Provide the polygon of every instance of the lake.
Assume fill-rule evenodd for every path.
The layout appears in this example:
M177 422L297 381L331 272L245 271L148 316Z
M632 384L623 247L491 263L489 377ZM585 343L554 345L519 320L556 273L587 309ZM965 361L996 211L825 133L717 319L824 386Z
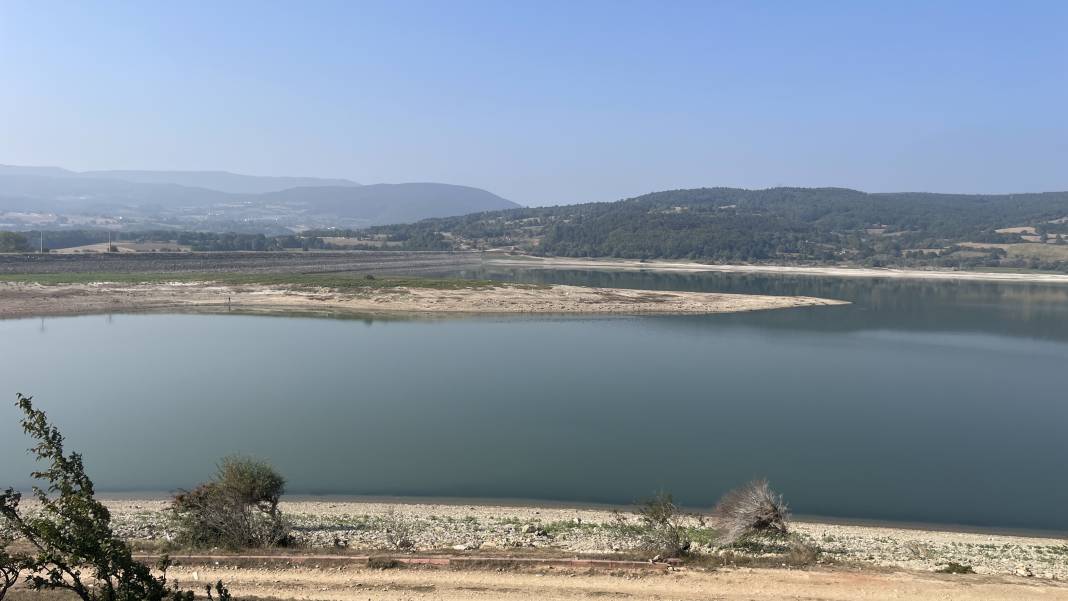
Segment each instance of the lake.
M0 321L0 382L12 402L16 391L32 394L68 437L69 448L81 450L100 491L166 491L209 478L218 457L241 452L269 459L285 474L292 493L473 497L628 503L664 488L685 505L709 508L724 491L754 477L768 477L800 514L1068 531L1068 286L712 274L649 273L486 268L462 273L469 277L642 288L814 295L851 300L853 305L712 316L604 317L477 317L454 319L371 320L219 315L121 315ZM13 402L0 404L0 485L28 486L29 462Z

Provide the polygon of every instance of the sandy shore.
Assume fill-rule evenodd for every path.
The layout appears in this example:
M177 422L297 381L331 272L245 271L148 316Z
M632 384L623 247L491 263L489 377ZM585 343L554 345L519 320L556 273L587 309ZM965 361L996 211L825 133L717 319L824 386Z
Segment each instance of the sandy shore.
M401 500L394 502L325 499L282 502L282 509L292 522L297 540L304 548L343 548L351 550L390 550L387 530L404 529L417 551L457 550L470 553L496 554L525 549L577 556L583 555L640 557L647 552L634 528L640 522L633 511L559 506L512 506L414 502ZM968 532L939 531L885 526L857 526L795 521L792 529L821 554L817 565L858 564L878 568L903 569L933 573L950 562L968 565L979 575L1016 576L1054 581L1068 581L1068 542L1064 539ZM165 510L169 501L159 499L106 501L120 534L131 539L164 540L170 536ZM694 554L713 556L731 552L716 545L712 530L697 516L691 518Z
M530 257L514 258L502 256L487 256L484 261L491 265L538 268L639 270L697 272L744 273L838 277L881 278L937 280L1052 283L1068 283L1068 274L1055 274L934 270L919 270L883 268L751 265L718 265L687 262L653 261L644 262L629 260L556 258Z
M287 287L255 284L221 285L210 282L181 282L133 284L108 282L46 285L24 282L0 282L0 318L144 311L229 311L251 313L379 314L386 313L461 314L707 314L845 304L841 301L818 298L592 288L560 285L540 287L503 284L494 286L450 289L406 287L360 288L342 290L301 286Z

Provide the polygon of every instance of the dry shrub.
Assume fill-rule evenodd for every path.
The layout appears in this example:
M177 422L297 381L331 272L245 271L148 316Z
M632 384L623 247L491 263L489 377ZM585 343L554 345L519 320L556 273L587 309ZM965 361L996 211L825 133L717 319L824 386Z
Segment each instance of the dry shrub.
M938 573L953 574L974 574L976 573L971 565L963 564L956 562L950 562L934 570Z
M278 507L281 495L284 491L285 481L273 468L264 462L242 457L228 457L221 462L214 480L200 485L191 491L183 491L175 496L172 506L179 541L190 546L222 546L232 548L265 547L284 545L289 539L289 528Z
M403 551L410 551L414 549L414 536L416 528L413 520L396 512L394 508L390 507L382 520L382 524L385 531L387 542L391 548Z
M758 479L727 493L714 508L712 514L716 527L721 531L720 540L726 544L733 544L755 535L775 534L784 535L788 530L789 510L782 496L772 491L766 479Z
M821 550L817 545L799 538L795 538L791 543L788 551L785 556L785 563L791 566L808 566L816 563L820 556ZM792 537L798 537L796 534Z
M659 492L654 497L643 502L639 505L638 512L644 526L642 535L643 543L646 548L666 557L678 557L686 553L691 545L683 522L685 515L674 502L671 493Z

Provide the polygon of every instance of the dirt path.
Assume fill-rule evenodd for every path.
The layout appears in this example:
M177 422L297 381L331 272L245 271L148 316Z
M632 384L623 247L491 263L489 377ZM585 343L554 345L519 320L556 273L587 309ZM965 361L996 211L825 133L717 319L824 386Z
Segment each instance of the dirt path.
M687 262L615 260L607 259L577 259L530 257L516 258L487 256L485 263L491 265L533 268L664 271L745 273L870 278L1013 282L1058 283L1068 284L1068 274L957 271L933 269L929 270L882 268L756 265L722 265Z
M212 311L353 314L402 313L443 314L710 314L810 306L847 304L842 301L819 298L633 290L563 286L536 287L507 285L451 289L404 287L360 289L353 291L323 288L258 285L221 285L210 282L183 282L128 284L107 282L45 285L23 282L0 282L0 318L143 311Z
M1065 583L982 576L963 576L893 572L757 569L721 570L712 572L683 570L660 573L623 570L612 572L559 569L526 571L460 570L434 568L375 570L364 567L261 569L215 567L208 569L191 566L173 568L169 575L183 586L196 587L223 578L235 594L290 599L315 599L339 601L434 600L576 600L580 599L687 600L932 600L1040 600L1068 599L1068 587Z

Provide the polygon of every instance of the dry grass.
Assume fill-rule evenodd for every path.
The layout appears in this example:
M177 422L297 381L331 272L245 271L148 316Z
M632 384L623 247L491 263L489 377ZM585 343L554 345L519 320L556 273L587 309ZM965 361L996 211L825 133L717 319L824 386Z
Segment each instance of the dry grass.
M961 247L980 249L988 249L997 248L1006 250L1008 259L1030 259L1035 258L1041 260L1068 260L1068 244L1029 243L1009 244L961 243Z

